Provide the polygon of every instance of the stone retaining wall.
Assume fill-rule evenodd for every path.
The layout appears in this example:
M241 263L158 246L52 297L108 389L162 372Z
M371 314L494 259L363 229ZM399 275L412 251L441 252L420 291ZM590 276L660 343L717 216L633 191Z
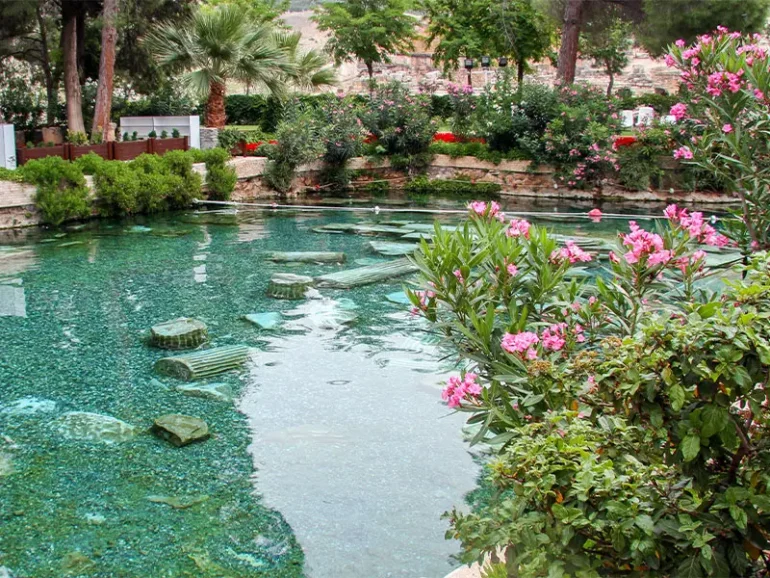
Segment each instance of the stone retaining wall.
M722 205L733 204L735 200L725 195L699 192L647 191L629 191L614 184L606 184L596 190L583 191L560 187L554 183L552 170L547 167L532 167L528 161L504 161L497 165L471 157L452 158L446 155L436 155L427 171L429 177L435 179L469 178L474 181L492 182L502 185L502 195L523 197L592 200L624 200L632 202L673 202L698 205ZM0 180L0 230L39 224L39 219L34 208L35 186ZM262 157L238 157L229 161L239 179L231 200L243 202L264 199L277 199L277 195L262 179L268 159ZM394 189L398 189L405 180L403 173L393 170L387 160L371 161L365 158L354 158L347 167L356 173L356 184L378 179L390 180ZM316 189L322 164L318 162L299 167L292 191L283 198L296 198ZM195 164L194 170L205 176L205 164ZM86 176L87 185L93 190L93 179Z

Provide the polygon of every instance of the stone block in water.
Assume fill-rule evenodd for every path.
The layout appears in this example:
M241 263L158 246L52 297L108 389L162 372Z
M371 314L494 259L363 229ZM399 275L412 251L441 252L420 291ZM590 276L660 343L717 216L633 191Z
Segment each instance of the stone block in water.
M247 346L239 345L234 345L205 350L181 356L162 358L155 363L155 370L161 374L179 378L187 381L191 381L212 376L238 368L246 362L251 351Z
M418 267L406 258L403 258L379 264L341 271L317 277L316 282L318 287L345 289L375 283L418 271Z
M190 318L179 318L173 320L164 322L154 326L151 329L152 344L157 347L165 349L191 349L197 347L206 341L208 336L207 328L205 324L198 320Z
M204 441L210 437L210 434L206 422L199 418L178 414L168 414L155 419L151 431L157 436L169 442L178 447L182 447L198 441Z
M176 390L188 396L223 402L230 402L233 398L233 392L231 386L225 383L211 383L213 384L199 385L193 384L177 386Z
M389 256L402 256L414 254L415 250L417 249L417 245L412 243L405 243L382 241L371 241L369 244L372 250L380 255Z
M346 259L345 253L340 252L268 252L264 254L265 259L269 261L285 263L343 263Z
M268 330L277 328L282 323L282 317L280 313L276 312L260 312L262 313L249 314L244 316L244 319L257 326L262 329Z
M274 274L270 281L267 291L267 295L274 298L296 300L303 299L308 288L312 286L314 280L310 277L286 273Z
M128 441L136 435L137 431L135 427L112 416L88 412L68 412L53 422L54 429L61 435L67 439L81 441L108 443L116 443Z

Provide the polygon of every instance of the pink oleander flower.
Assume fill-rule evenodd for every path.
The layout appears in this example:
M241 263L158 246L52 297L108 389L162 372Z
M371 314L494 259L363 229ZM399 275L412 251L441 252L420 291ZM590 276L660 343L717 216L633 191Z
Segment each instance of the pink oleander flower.
M462 273L460 269L456 269L453 273L459 283L464 283L464 279Z
M527 239L529 238L529 232L531 225L529 222L523 219L515 219L510 222L509 228L506 231L506 235L509 237L523 237Z
M566 343L565 335L566 323L562 323L558 324L552 325L543 331L542 336L542 344L544 349L554 351L558 351L562 349Z
M603 216L603 214L601 210L597 208L595 208L588 212L589 219L590 217L592 221L596 223L600 222Z
M556 262L564 259L569 260L569 262L573 264L577 262L590 262L592 259L589 253L586 252L579 247L572 241L566 241L565 247L555 251L550 256L551 260Z
M591 296L588 300L589 305L593 305L597 302L597 298L595 296Z
M451 408L459 407L463 402L471 398L477 398L481 393L482 389L480 385L477 381L477 375L470 373L466 373L462 379L456 376L450 377L445 388L442 392L442 399L447 402L448 406Z
M596 382L596 380L594 376L589 376L587 380L588 389L588 393L596 393L598 390L598 386Z
M647 266L653 266L661 264L664 265L669 263L673 256L672 251L668 250L661 250L653 253L649 255L647 262Z
M685 160L693 159L694 155L690 148L686 146L682 146L674 151L673 155L674 159L687 159Z
M687 105L683 103L676 103L670 110L670 114L675 117L677 121L680 121L686 117L687 113Z
M624 256L625 260L630 264L634 264L654 253L664 251L664 241L658 234L652 233L640 228L633 220L628 224L632 232L622 236L622 243L630 249Z
M536 333L530 332L520 332L515 334L505 333L501 342L501 346L507 353L523 353L537 344L540 340Z
M685 46L686 44L686 42L682 39L678 39L675 43L676 46L681 48Z
M726 134L733 132L733 128L731 124L725 124L722 128L722 132Z
M585 342L584 329L581 324L576 324L574 328L573 329L573 333L575 334L575 338L578 343L582 343Z
M504 214L500 210L501 208L498 202L493 201L486 203L483 201L475 201L468 204L468 209L473 213L479 216L486 216L490 218L496 218L502 222L504 221Z
M610 251L608 255L609 259L611 263L619 263L620 261L616 254L612 251Z
M506 267L508 274L512 277L516 276L518 272L518 268L513 264L508 264Z

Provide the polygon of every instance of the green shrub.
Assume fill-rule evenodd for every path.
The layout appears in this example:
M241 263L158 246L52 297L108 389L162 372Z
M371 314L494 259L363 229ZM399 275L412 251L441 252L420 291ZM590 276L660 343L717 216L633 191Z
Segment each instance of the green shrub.
M320 137L321 129L315 115L296 104L288 111L287 117L278 127L275 135L277 144L263 146L263 152L268 155L269 160L264 177L266 182L277 191L284 193L290 190L296 168L300 165L316 160L324 151L325 147Z
M84 175L95 175L102 169L105 163L109 162L99 155L93 152L90 152L85 155L78 157L74 162L81 170Z
M83 132L79 131L75 131L67 130L67 142L74 145L85 145L89 143L88 136Z
M24 179L22 171L18 170L19 169L14 170L3 168L5 167L0 167L0 181L4 181L23 182Z
M156 138L157 136L157 134L155 130L152 130L148 132L148 138Z
M319 112L321 129L321 135L325 148L322 158L324 166L320 176L321 185L331 186L332 190L339 190L347 188L350 182L350 171L345 168L350 159L360 155L363 149L364 130L359 120L354 106L346 100L337 100Z
M176 186L180 186L181 177L168 173L138 173L137 178L136 203L136 211L140 213L149 214L159 212L168 209L168 200Z
M377 139L377 143L386 155L407 157L407 161L397 163L410 172L420 170L424 165L423 159L409 160L409 157L418 157L427 153L437 126L430 115L430 99L424 96L411 94L403 84L394 82L389 84L377 87L367 107L361 114L361 119L366 129Z
M134 170L139 172L150 173L162 172L164 169L164 165L169 162L162 157L154 154L143 153L128 163L127 164ZM177 151L171 151L167 154L170 154Z
M390 192L390 185L389 181L385 180L378 180L367 183L364 187L364 191L374 197L382 197L387 196Z
M484 182L474 182L466 178L458 178L451 180L438 179L432 180L424 176L420 176L411 180L405 185L404 189L407 194L420 196L427 195L450 197L456 197L489 198L496 197L501 191L501 187L498 183Z
M162 158L163 163L173 178L169 179L166 191L168 205L172 209L180 209L189 207L192 201L201 196L202 180L200 175L191 168L199 152L203 159L204 152L196 148L189 151L176 150L167 152Z
M66 220L71 219L84 218L90 215L89 191L86 185L85 178L79 166L58 157L46 157L42 159L29 161L19 169L25 181L37 186L37 192L35 196L35 203L43 218L44 222L57 226Z
M171 134L172 138L180 138L181 134L179 130L175 128L173 128Z
M130 163L116 161L106 163L95 177L94 182L97 194L97 206L100 214L104 216L119 217L138 213L140 208L139 201L139 176L147 174Z
M168 138L168 132L165 130L163 130L160 135L161 140L162 139L164 139Z
M229 152L223 148L214 148L203 152L202 159L206 166L206 177L205 182L209 199L225 201L229 200L237 182L237 176L235 170L226 164L230 157Z

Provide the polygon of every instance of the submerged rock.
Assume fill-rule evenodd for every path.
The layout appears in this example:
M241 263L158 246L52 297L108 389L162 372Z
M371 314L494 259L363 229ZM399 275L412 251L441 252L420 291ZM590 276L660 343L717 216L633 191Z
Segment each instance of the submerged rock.
M260 312L262 313L249 314L244 316L244 319L263 329L269 330L277 328L282 323L282 315L278 312Z
M313 283L312 277L298 275L286 273L274 274L270 281L267 291L267 295L275 298L296 300L303 299L307 290Z
M398 292L393 292L386 295L385 299L390 302L401 305L411 305L411 302L406 294L402 291L396 291Z
M67 439L79 441L85 441L107 443L118 443L128 441L137 434L136 427L111 416L87 412L68 412L53 422L54 429L61 435Z
M246 362L251 351L246 345L231 345L197 352L181 356L162 358L155 363L155 369L158 373L190 381L212 376L238 368Z
M195 442L204 441L210 437L210 434L206 422L199 418L178 414L170 414L156 418L151 429L154 434L178 447L182 447Z
M195 397L224 402L230 402L233 398L233 391L230 385L223 383L211 383L213 384L199 385L192 384L188 385L179 385L176 390L190 397Z
M0 478L11 475L14 471L13 463L12 459L10 455L5 453L0 453ZM0 573L0 578L2 575Z
M147 497L147 500L154 503L164 504L176 509L180 510L189 508L197 504L207 501L210 497L208 495L204 495L187 498L181 498L173 496L162 496L152 495Z
M344 253L340 252L268 252L263 254L266 260L285 263L340 263L345 261L346 257Z
M207 327L203 322L196 319L188 318L178 318L173 320L164 322L156 325L151 328L151 334L152 344L157 347L165 349L191 349L197 347L206 341L208 336Z
M43 413L50 413L56 411L58 405L55 401L42 398L32 397L23 397L0 407L0 414L15 416L33 415Z

